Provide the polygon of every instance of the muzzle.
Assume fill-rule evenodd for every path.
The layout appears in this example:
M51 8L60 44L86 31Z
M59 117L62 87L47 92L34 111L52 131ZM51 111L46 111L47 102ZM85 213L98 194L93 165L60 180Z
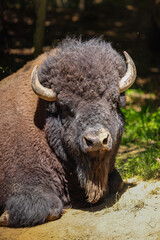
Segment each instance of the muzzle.
M88 128L83 134L81 138L81 147L83 152L85 153L99 151L110 151L112 147L112 140L111 136L109 132L103 128L97 128L99 129L93 128Z

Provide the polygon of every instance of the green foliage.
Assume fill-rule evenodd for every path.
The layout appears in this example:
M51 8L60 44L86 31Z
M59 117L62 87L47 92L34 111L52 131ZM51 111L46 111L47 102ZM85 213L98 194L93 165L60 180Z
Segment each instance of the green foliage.
M134 143L138 145L140 143L148 143L151 141L160 141L160 109L152 113L149 105L147 108L141 108L143 109L139 112L138 112L131 107L128 109L124 109L122 110L126 118L126 128L125 126L126 132L122 139L122 144L125 145L129 145L130 143Z
M137 156L136 154L123 161L119 159L117 159L117 167L121 173L121 175L125 178L134 177L132 176L137 176L141 177L145 180L158 177L160 173L160 164L157 160L160 154L160 152L158 146L154 146L156 145L150 147L143 152L140 152Z
M126 178L136 176L142 177L144 180L152 178L156 178L160 173L160 114L160 109L155 110L154 113L150 106L143 106L140 112L134 110L131 106L127 109L122 110L126 118L126 125L124 134L122 140L122 145L127 146L129 149L134 146L135 151L128 152L127 156L123 160L123 156L118 157L117 162L117 167L125 179Z

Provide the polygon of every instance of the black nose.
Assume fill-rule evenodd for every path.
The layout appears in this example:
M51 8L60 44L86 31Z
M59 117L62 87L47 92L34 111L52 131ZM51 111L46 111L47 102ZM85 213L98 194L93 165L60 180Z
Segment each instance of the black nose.
M109 132L104 129L97 130L91 129L90 129L83 134L82 139L82 145L84 152L91 152L101 150L105 150L109 151L111 148L111 136Z

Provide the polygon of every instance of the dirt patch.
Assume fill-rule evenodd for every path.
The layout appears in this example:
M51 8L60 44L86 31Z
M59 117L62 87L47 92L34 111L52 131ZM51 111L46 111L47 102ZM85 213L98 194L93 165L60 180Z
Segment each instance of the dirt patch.
M59 219L55 221L46 223L45 224L30 228L18 229L14 229L2 227L0 229L0 240L46 240L50 239L59 240L105 240L109 239L110 240L114 239L119 240L124 239L156 240L160 239L160 181L144 182L131 179L125 185L125 190L120 194L112 195L107 198L103 203L98 206L83 210L70 209Z

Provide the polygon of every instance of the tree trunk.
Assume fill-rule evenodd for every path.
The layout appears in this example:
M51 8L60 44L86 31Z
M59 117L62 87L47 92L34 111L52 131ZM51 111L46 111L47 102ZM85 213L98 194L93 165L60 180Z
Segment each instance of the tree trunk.
M85 0L79 0L79 7L80 11L84 11L85 9Z
M154 3L152 3L151 14L151 25L149 39L149 45L154 54L156 55L160 53L160 0L154 0Z
M34 55L37 56L41 53L42 53L43 44L44 38L45 22L46 14L46 10L47 0L36 0L36 27L34 37L34 46L35 50Z
M0 32L3 30L4 26L3 12L4 7L3 0L0 0Z
M62 0L56 0L56 3L58 8L62 8L63 6Z

